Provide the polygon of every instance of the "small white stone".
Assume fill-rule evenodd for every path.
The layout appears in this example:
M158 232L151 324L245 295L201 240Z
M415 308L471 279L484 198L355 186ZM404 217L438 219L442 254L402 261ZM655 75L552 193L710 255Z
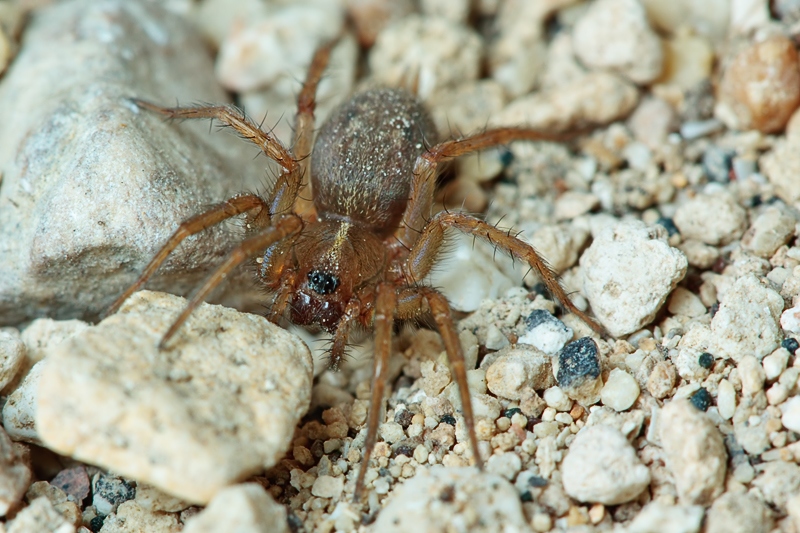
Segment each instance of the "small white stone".
M319 477L315 480L311 490L312 495L323 498L339 498L343 490L344 484L344 477L335 477L324 475Z
M785 348L781 347L776 350L771 354L767 356L762 360L762 364L766 379L771 381L779 377L786 368L791 354Z
M729 420L733 417L736 407L736 392L734 386L726 379L722 379L718 385L717 398L717 405L720 416L724 419Z
M547 388L554 383L550 358L542 352L532 347L525 346L512 349L500 357L486 369L486 380L487 388L494 394L500 397L513 400L519 400L527 389L541 390Z
M787 332L796 334L800 334L800 305L788 309L781 314L780 321L781 327Z
M374 531L385 533L402 533L418 531L444 531L456 523L465 531L481 531L489 523L494 531L525 531L528 527L517 490L505 479L497 475L481 472L472 467L457 468L437 466L416 475L395 489L386 501L373 526ZM430 497L435 494L442 494L446 491L454 491L454 497L445 499Z
M483 45L481 37L475 32L465 26L440 18L432 18L410 15L390 25L380 33L369 55L369 65L376 82L390 86L408 86L416 81L417 93L423 101L440 89L457 85L465 81L478 79Z
M656 500L647 504L633 520L625 533L696 533L700 531L704 514L703 506L693 505L667 505Z
M8 331L0 330L0 390L6 387L16 376L23 364L27 351L25 345L18 334Z
M486 468L487 472L501 476L509 481L513 481L521 469L522 465L521 460L518 454L513 452L504 452L506 453L493 454L486 463Z
M716 355L738 361L746 354L751 354L759 359L775 350L779 345L783 337L778 322L784 303L782 296L765 285L754 274L746 274L736 280L733 284L720 298L720 306L711 323L711 333L709 350Z
M673 218L676 225L684 238L696 239L710 245L725 245L741 237L746 227L747 219L746 211L728 194L709 194L701 193L680 204Z
M781 409L782 411L781 421L784 427L792 431L800 433L800 396L795 396L784 404Z
M683 315L692 318L704 315L707 311L700 298L690 291L682 287L676 287L673 291L669 299L668 306L668 310L675 315Z
M275 502L269 494L259 485L255 483L247 483L224 488L218 492L207 507L188 521L183 529L183 533L213 533L223 527L227 531L235 531L239 533L287 533L289 529L287 519L287 513L285 507Z
M760 257L767 258L771 257L779 247L787 243L795 233L796 217L792 216L788 210L772 205L759 215L742 237L742 247L752 252Z
M37 431L35 421L40 380L46 361L40 361L33 366L19 386L9 395L2 411L3 425L11 437L15 440L41 445L42 442Z
M650 483L650 474L648 469L642 464L628 440L616 429L607 425L596 425L582 430L573 441L561 466L564 490L570 496L582 502L599 503L606 505L616 505L636 499Z
M610 372L607 380L600 393L600 397L603 404L619 412L626 410L632 406L640 394L640 387L634 378L624 370L616 368Z
M532 345L548 355L554 355L563 348L565 344L571 340L573 336L573 330L557 319L554 316L552 320L546 320L533 327L523 335L518 338L518 343Z
M563 412L569 411L572 407L572 401L559 386L554 386L545 390L542 396L548 407Z
M650 28L645 11L637 0L600 0L591 4L581 19L576 23L573 33L575 53L584 63L594 69L609 69L617 71L637 83L644 84L649 83L659 76L662 70L664 57L660 37Z
M785 401L789 396L789 390L785 386L780 383L775 383L767 390L766 394L767 400L770 405L779 405Z
M394 443L403 439L406 437L403 427L399 423L393 422L386 422L380 426L380 434L384 441L390 444Z
M761 499L752 494L728 492L715 500L708 512L707 511L705 533L769 533L773 526L771 517L772 513Z
M765 379L764 371L760 363L754 356L746 355L739 362L737 366L742 384L742 395L751 397L763 390Z
M683 253L668 244L666 232L661 226L648 227L640 221L624 221L612 227L608 227L599 234L580 260L584 292L592 307L594 314L612 336L622 336L636 331L653 319L671 291L685 275L688 263Z
M64 516L57 510L46 496L40 496L32 501L15 515L14 519L7 523L4 529L9 533L53 532L54 533L71 533L75 531L75 526L67 522Z
M659 432L666 459L667 466L674 476L679 498L682 503L697 505L709 505L723 490L728 458L722 435L707 414L698 410L686 399L669 401L661 411L659 423Z

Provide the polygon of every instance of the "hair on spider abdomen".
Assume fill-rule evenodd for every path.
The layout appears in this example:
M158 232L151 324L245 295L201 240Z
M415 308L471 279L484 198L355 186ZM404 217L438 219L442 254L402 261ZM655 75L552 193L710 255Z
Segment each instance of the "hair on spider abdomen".
M316 324L331 333L330 362L335 369L344 356L349 335L355 327L373 328L375 337L373 380L362 463L354 488L354 499L358 500L364 487L364 476L377 435L395 321L431 316L441 335L458 390L474 463L481 466L464 358L450 307L442 293L424 282L438 258L448 227L487 241L537 270L544 284L568 311L575 313L599 333L603 328L572 304L553 271L528 243L469 214L445 211L431 215L439 165L461 155L514 141L563 140L562 136L518 128L489 129L467 138L438 142L431 116L413 95L401 89L373 89L356 95L333 111L320 130L312 147L316 88L329 57L333 42L316 51L299 97L292 150L230 105L165 108L138 100L136 105L172 118L206 118L219 120L256 145L283 168L267 195L241 194L183 222L145 269L139 279L112 305L112 311L146 282L168 255L187 237L237 215L245 215L246 238L236 246L196 292L159 344L163 348L198 304L239 264L254 259L261 284L273 294L268 317L275 322L287 312L292 322L302 325ZM310 171L314 212L298 212L297 203L304 176Z

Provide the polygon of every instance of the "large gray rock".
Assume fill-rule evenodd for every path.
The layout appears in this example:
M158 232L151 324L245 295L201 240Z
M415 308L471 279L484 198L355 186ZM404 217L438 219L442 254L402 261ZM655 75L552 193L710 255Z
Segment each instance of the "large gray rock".
M163 10L157 3L134 0L68 0L32 13L19 54L0 83L0 173L3 177L0 204L0 323L17 323L40 315L56 318L89 317L104 309L141 271L148 260L183 219L239 190L258 187L264 176L264 159L252 160L258 149L227 134L209 134L207 123L175 124L139 110L127 98L138 97L164 104L225 101L226 96L213 79L213 64L200 37L183 21ZM180 248L167 265L159 285L179 293L194 285L199 273L230 244L223 231L217 230Z
M313 364L307 347L302 341L259 316L240 313L224 307L205 304L195 311L164 351L156 349L160 337L186 304L182 298L145 291L136 293L117 314L53 347L44 361L35 414L37 433L46 446L58 453L101 466L126 477L146 483L193 503L207 503L220 489L277 463L289 445L296 425L310 403Z

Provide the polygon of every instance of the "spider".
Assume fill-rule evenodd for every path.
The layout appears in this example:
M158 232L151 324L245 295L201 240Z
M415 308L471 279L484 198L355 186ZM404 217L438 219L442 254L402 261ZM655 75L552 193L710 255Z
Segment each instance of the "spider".
M192 312L235 267L255 257L257 277L273 296L268 318L276 322L288 311L291 322L300 325L318 325L331 334L330 365L336 370L344 355L349 333L356 326L374 327L375 351L366 440L354 491L355 502L363 491L365 474L377 436L394 322L431 315L441 335L458 390L474 465L481 466L464 358L448 301L442 293L423 282L436 262L447 228L454 228L482 239L530 264L560 303L602 335L603 328L570 301L556 275L534 248L509 233L465 213L444 211L430 216L439 164L464 154L513 141L563 140L560 136L533 130L512 128L490 129L469 137L433 144L437 134L430 116L413 94L399 89L373 89L356 95L335 110L320 129L313 147L315 94L334 42L322 46L315 52L298 99L294 143L291 150L232 105L163 108L138 99L136 105L171 118L213 118L255 144L282 169L268 195L240 194L184 221L150 262L136 282L123 293L107 312L112 313L135 291L139 289L183 240L231 217L245 215L246 236L202 284L162 338L159 347L163 349ZM295 205L309 169L314 212L299 214Z

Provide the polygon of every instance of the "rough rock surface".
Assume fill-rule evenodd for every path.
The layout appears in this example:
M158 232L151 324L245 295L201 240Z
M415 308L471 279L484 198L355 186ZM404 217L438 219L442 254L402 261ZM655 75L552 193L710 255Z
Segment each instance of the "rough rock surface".
M568 495L582 502L599 503L606 505L617 505L637 498L650 483L650 472L639 460L634 449L625 437L616 429L607 425L596 425L582 430L573 442L561 466L564 488Z
M663 304L670 292L685 275L688 265L686 258L680 251L671 247L667 242L666 233L661 226L649 227L638 221L620 223L601 232L581 258L580 262L584 278L584 290L595 315L613 336L622 336L633 332L650 322Z
M39 392L36 424L43 442L60 453L100 465L193 502L207 502L221 488L275 463L286 449L297 422L310 402L312 362L305 344L258 316L242 314L219 306L202 305L163 351L156 349L160 334L185 305L182 299L157 293L139 292L117 314L55 347L46 359Z
M186 23L153 3L116 0L71 0L37 12L30 20L21 51L0 84L0 113L12 127L0 128L0 172L3 176L0 207L0 322L13 323L38 316L66 318L91 316L102 311L125 286L131 284L154 253L183 219L247 186L257 187L263 177L263 161L252 161L257 149L229 135L208 135L208 123L179 126L140 110L128 100L134 96L167 105L197 101L225 102L225 95L212 78L212 64L199 37ZM173 291L186 290L196 284L187 273L199 273L227 247L223 231L211 231L178 251L165 267L163 283ZM148 57L146 62L131 61L135 57Z
M224 525L225 530L240 533L284 533L289 531L285 508L277 504L260 485L253 483L247 483L226 488L220 491L203 511L191 519L183 529L183 533L212 533L218 531Z
M22 449L13 443L5 431L0 428L0 516L5 516L9 509L21 500L32 479L32 473L26 457L22 454Z
M412 531L423 533L442 531L457 518L468 531L483 532L503 530L511 531L525 529L526 521L522 513L519 497L512 485L499 476L480 472L473 468L446 468L436 467L407 481L392 495L371 530L377 532L401 532ZM460 495L458 499L442 498L437 496L454 492ZM408 509L416 509L412 514Z

